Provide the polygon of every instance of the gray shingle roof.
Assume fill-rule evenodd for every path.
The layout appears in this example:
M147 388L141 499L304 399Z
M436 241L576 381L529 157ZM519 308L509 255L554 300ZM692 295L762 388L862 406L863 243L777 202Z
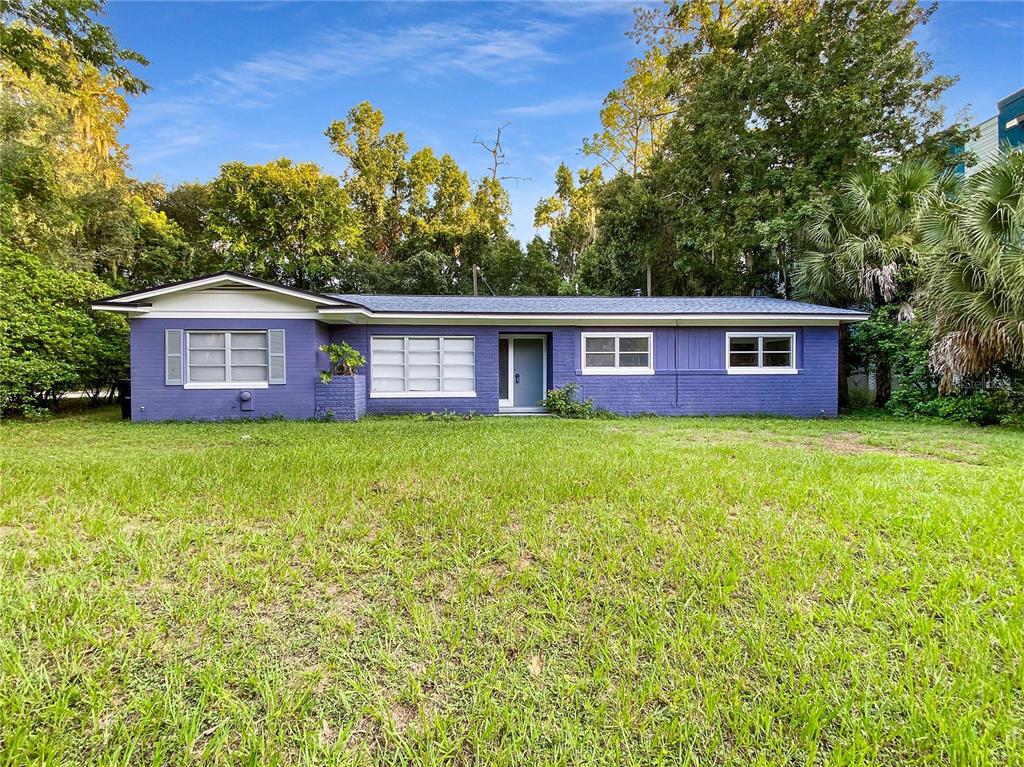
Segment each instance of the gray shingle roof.
M586 314L603 315L626 314L674 315L683 314L713 314L732 315L759 314L861 316L860 312L801 302L765 297L606 297L550 296L525 297L328 294L333 297L364 307L374 312L495 314Z

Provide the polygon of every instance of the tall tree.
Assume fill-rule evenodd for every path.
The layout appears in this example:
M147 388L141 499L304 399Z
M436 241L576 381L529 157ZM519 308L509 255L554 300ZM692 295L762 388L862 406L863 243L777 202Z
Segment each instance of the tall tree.
M922 231L931 254L925 263L925 282L920 294L922 307L934 322L937 340L932 353L932 363L942 377L942 385L947 388L960 377L981 373L997 363L1008 362L1024 368L1024 150L1011 151L993 165L971 176L958 195L944 197L923 217Z
M407 156L409 148L403 133L382 133L385 115L368 102L363 102L350 110L345 120L334 121L328 128L326 134L334 150L349 162L342 176L344 187L358 212L364 240L367 246L380 258L386 261L396 258L399 244L407 233L405 211L413 195L409 176L410 166Z
M597 158L616 173L623 173L635 177L643 171L660 147L675 108L671 95L673 87L667 56L658 46L652 46L643 57L630 61L630 72L620 88L611 91L605 99L600 114L602 129L583 143L583 153Z
M30 75L9 64L0 64L0 154L0 192L6 203L0 214L9 243L62 266L96 271L114 278L133 255L133 211L130 203L131 187L125 171L126 153L117 136L129 109L115 82L89 66L65 60L69 81L77 85L69 92L62 91L35 75Z
M222 255L226 265L255 276L305 289L320 290L327 288L349 254L350 245L359 237L358 224L349 203L349 197L335 177L326 174L314 163L293 163L285 158L262 165L250 165L234 162L223 165L219 176L210 184L211 204L206 233L214 250Z
M562 162L556 171L555 178L556 189L553 196L539 201L535 209L534 227L548 227L551 250L557 266L564 280L571 281L575 279L581 255L596 237L597 210L595 197L602 183L602 172L600 167L592 169L579 169L575 180L569 167Z
M813 216L813 202L821 190L838 189L841 179L858 167L879 167L910 154L927 155L941 163L964 135L960 125L943 132L944 117L938 99L954 79L931 74L932 62L913 39L914 30L932 14L915 0L880 3L873 0L681 0L638 16L637 36L666 50L677 110L660 150L641 179L649 188L650 207L638 212L648 223L634 228L656 231L659 245L669 244L675 270L695 276L685 281L700 293L763 292L790 295L794 260L800 255L800 235Z
M862 306L881 311L877 329L871 330L880 342L865 350L876 376L876 404L883 406L890 396L892 349L887 335L878 331L912 317L911 298L920 281L923 265L928 255L928 246L921 234L920 221L930 208L954 183L951 176L940 174L934 165L926 161L908 161L887 172L868 170L857 173L843 182L840 196L834 203L822 202L816 205L812 223L808 229L809 248L797 264L795 278L797 295L802 298L833 304ZM841 379L845 379L845 370L840 370ZM898 311L888 310L892 306L900 307Z
M341 181L350 196L362 231L358 283L383 284L387 289L406 293L417 280L423 280L420 292L468 292L472 285L472 272L507 247L510 204L497 169L505 162L499 134L494 144L488 146L494 160L493 171L473 188L468 175L449 154L437 156L429 146L411 153L403 133L384 132L384 114L366 101L349 110L345 120L333 122L326 133L333 147L348 163ZM394 265L390 272L379 264Z
M104 0L0 0L0 61L8 62L28 75L37 75L49 85L65 93L75 93L79 88L67 65L69 59L84 67L93 69L128 93L135 95L145 92L149 87L131 71L130 64L146 66L149 62L140 54L119 45L109 28L97 22L95 17L103 12Z

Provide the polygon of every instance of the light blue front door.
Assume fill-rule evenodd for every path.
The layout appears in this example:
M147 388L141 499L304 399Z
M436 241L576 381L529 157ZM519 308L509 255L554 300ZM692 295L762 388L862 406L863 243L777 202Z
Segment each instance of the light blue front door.
M545 395L545 346L542 338L512 338L512 405L517 408L540 408Z

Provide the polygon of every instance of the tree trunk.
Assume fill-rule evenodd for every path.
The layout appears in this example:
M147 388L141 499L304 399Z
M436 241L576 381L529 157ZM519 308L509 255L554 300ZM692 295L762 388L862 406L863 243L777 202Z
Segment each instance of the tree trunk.
M884 407L889 400L891 395L892 378L890 361L886 358L878 359L875 371L875 385L876 389L875 396L875 403L878 408Z
M838 403L839 407L845 409L849 407L849 392L848 369L846 357L846 349L849 338L848 326L841 323L839 329L838 358Z

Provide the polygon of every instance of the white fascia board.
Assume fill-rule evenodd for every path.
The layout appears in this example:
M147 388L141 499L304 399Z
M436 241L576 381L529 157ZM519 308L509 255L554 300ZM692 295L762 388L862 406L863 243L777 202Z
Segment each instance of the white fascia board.
M209 277L135 293L124 296L108 299L109 303L131 303L171 293L230 284L240 285L277 293L304 300L314 304L321 304L344 305L342 301L320 294L311 294L301 291L293 290L285 287L263 283L259 281L239 276L229 275L213 275Z
M129 316L139 316L147 314L151 311L149 307L131 306L132 305L121 306L116 306L103 303L90 305L92 310L99 311L112 312L125 314Z
M438 325L517 325L524 326L547 325L601 325L605 326L628 325L648 326L699 325L805 325L836 326L843 322L855 322L867 319L868 315L861 313L845 315L821 314L765 314L731 315L714 314L660 315L638 314L601 315L593 314L560 314L538 315L514 314L425 313L372 312L360 309L324 307L318 310L323 320L363 324Z
M314 312L250 311L219 311L213 310L205 311L201 310L191 311L147 311L145 317L157 319L300 319L323 320L321 316ZM102 310L110 307L97 307ZM114 311L122 311L118 309L110 309Z

